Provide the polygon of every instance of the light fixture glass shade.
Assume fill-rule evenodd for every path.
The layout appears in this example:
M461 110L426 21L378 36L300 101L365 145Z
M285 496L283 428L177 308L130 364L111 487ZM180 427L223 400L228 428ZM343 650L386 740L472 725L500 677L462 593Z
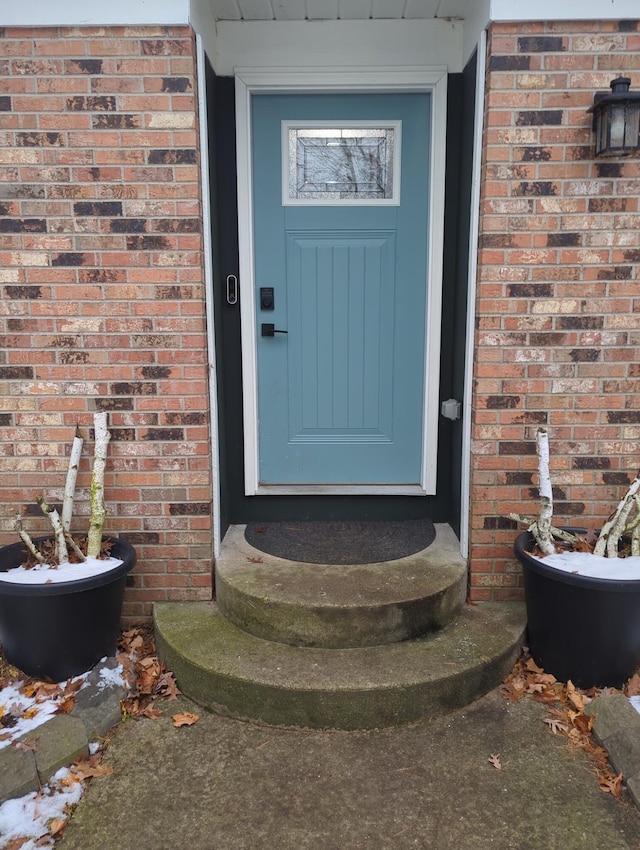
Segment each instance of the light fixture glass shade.
M636 151L640 151L640 92L630 92L631 79L624 77L618 77L610 82L611 92L597 92L594 97L594 104L589 110L593 115L593 127L595 134L595 156L624 156Z

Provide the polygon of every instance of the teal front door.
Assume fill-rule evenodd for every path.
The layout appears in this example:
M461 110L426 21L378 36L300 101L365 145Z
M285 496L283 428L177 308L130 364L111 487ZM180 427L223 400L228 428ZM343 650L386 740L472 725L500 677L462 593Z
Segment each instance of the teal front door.
M262 94L252 97L252 162L259 487L305 487L316 493L354 487L375 492L392 486L409 491L420 486L423 456L425 400L425 328L427 324L427 298L430 93L388 94Z

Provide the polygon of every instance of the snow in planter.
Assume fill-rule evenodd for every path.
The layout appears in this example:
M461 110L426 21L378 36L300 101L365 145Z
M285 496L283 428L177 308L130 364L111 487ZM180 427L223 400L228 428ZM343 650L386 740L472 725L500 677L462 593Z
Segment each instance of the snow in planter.
M20 566L0 573L0 581L18 584L41 584L73 581L98 575L113 570L124 562L118 558L100 559L89 557L82 563L74 563L64 562L55 567L45 564L40 564L28 569Z
M587 577L618 580L640 580L640 557L635 556L624 558L610 558L586 552L566 551L538 558L544 564L558 570Z

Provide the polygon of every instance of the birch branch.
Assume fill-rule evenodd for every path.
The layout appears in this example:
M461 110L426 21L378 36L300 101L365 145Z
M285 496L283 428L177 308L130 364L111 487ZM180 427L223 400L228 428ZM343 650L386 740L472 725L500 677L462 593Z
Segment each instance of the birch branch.
M67 542L70 547L74 552L81 562L86 561L86 557L69 532L65 531L65 538Z
M631 542L631 556L640 556L640 499L637 494L635 498L636 506L636 511L635 522L632 533Z
M62 525L65 532L69 532L70 530L73 511L75 490L83 443L76 426L76 434L73 441L64 492L62 511Z
M515 513L508 513L507 518L518 522L528 526L527 530L533 535L537 543L539 543L538 536L538 520ZM565 542L575 545L581 543L581 538L569 532L557 527L550 525L549 530L552 536Z
M553 514L553 499L549 468L549 451L548 434L545 429L541 428L536 433L539 479L540 503L540 511L537 526L538 535L537 541L544 555L554 554L556 550L551 533L551 521Z
M37 496L36 501L45 516L47 516L52 526L56 540L55 553L58 563L63 563L68 561L68 553L63 526L58 512L55 507L48 504L43 496Z
M44 564L46 559L44 557L37 549L27 532L23 529L22 522L22 517L20 513L17 513L14 524L14 528L24 543L28 550L38 563Z
M106 515L106 510L104 500L104 477L108 444L111 436L107 428L107 412L99 412L94 414L95 444L90 493L90 522L88 534L87 557L98 557L101 549L103 529Z
M631 511L635 504L635 496L640 488L640 476L634 480L621 500L612 516L604 523L594 550L594 554L609 557L617 557L619 550L619 542L626 529L627 520Z

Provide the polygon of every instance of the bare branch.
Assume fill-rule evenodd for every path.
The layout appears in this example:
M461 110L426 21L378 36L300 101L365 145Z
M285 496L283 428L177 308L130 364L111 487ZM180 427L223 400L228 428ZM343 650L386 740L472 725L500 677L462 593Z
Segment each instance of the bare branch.
M103 528L106 515L106 510L104 500L104 474L105 470L108 444L111 436L107 428L107 412L99 412L94 414L95 441L93 466L91 480L90 503L90 522L88 536L87 556L92 557L98 557L101 549Z
M69 532L65 531L65 538L70 547L74 552L81 562L86 561L86 557Z
M56 541L56 559L61 563L68 561L68 552L64 532L58 511L52 506L48 504L43 496L36 496L36 502L40 507L44 515L48 517L53 529Z
M626 529L627 520L636 502L635 497L640 487L640 477L634 480L621 500L612 516L604 523L594 550L594 554L609 557L617 557L619 552L619 542Z
M75 490L82 449L83 441L78 432L78 428L76 426L76 434L73 441L64 492L62 511L62 525L65 532L69 532L72 518Z
M536 436L538 459L540 502L540 512L537 524L538 536L537 541L543 554L547 555L554 554L556 550L551 533L551 521L553 514L553 499L549 468L549 453L548 434L546 429L538 428Z
M17 513L14 524L14 528L26 546L28 550L38 563L44 564L46 559L44 557L37 549L27 532L23 529L22 522L22 517L20 513Z
M581 543L581 538L563 529L550 525L549 530L553 537L568 543L575 545ZM537 537L538 531L538 520L528 517L524 517L515 513L509 513L506 517L523 524L529 526L527 530L533 535L537 542L539 542Z

